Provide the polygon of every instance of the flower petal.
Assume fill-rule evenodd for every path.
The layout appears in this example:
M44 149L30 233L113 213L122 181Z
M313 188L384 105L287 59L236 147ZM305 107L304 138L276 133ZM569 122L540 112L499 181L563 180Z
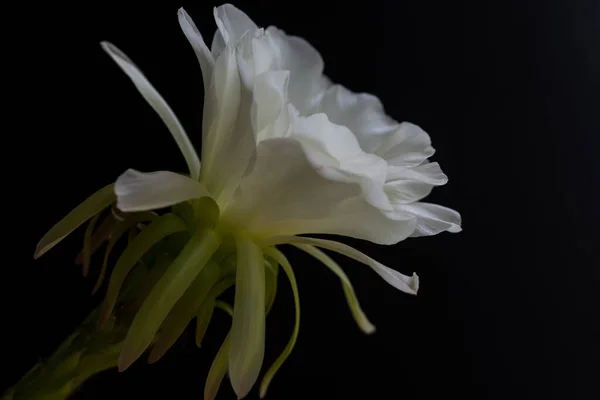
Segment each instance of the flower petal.
M414 274L410 277L406 276L399 272L387 267L357 250L349 246L339 242L329 240L305 237L293 236L283 236L279 237L274 237L270 239L265 243L266 245L289 244L307 244L337 252L371 267L377 273L388 283L399 290L411 294L416 294L418 290L419 284L418 276Z
M398 125L398 123L386 115L383 106L380 101L376 96L365 93L354 93L341 85L335 84L327 89L314 112L324 112L333 123L345 126L351 130L355 135L361 147L365 152L372 153L376 150L384 136L392 132Z
M248 30L252 31L257 29L256 24L242 11L231 4L226 4L214 8L214 17L218 27L218 31L216 32L212 43L211 49L214 59L218 57L226 46L235 47L239 41Z
M385 244L397 243L410 235L414 229L414 216L401 211L384 214L361 199L359 185L331 181L320 176L308 161L299 143L293 139L270 139L259 143L254 169L244 178L233 201L224 213L222 218L244 227L255 235L263 237L311 233L339 234Z
M240 71L240 75L245 86L251 91L254 86L254 78L264 73L275 71L284 71L278 66L279 62L278 55L273 46L271 37L265 33L264 29L258 29L253 31L249 31L241 38L236 47L238 64Z
M307 115L315 106L326 89L329 85L329 81L322 75L324 67L323 59L318 51L305 40L299 37L287 35L285 32L275 27L269 27L266 32L270 36L273 45L279 55L280 61L280 69L289 70L291 74L289 90L290 100L294 106L298 109L301 115Z
M449 208L434 204L420 202L401 206L402 210L414 215L417 219L416 228L411 236L415 237L435 235L444 231L455 233L462 231L461 224L461 217L459 213Z
M386 179L387 163L381 158L373 154L365 153L361 148L353 133L346 127L332 123L325 114L315 114L309 117L299 117L294 121L293 130L293 136L301 143L307 157L318 170L320 174L326 178L342 182L351 182L359 184L367 201L374 206L386 210L391 210L391 206L383 188Z
M287 106L287 91L289 76L289 71L270 71L262 74L256 77L253 93L252 118L252 122L257 142L271 138L281 137L285 137L289 135L291 128L291 118L290 111Z
M354 93L337 83L326 90L313 110L315 113L323 111L333 123L348 127L355 135L362 149L368 153L373 153L383 158L391 165L408 166L415 166L419 165L434 154L429 135L416 125L404 122L399 124L386 114L382 104L376 96L365 93Z
M321 234L332 234L367 240L374 243L388 245L396 244L410 236L415 228L415 218L410 214L399 211L385 214L360 199L355 198L339 204L339 210L327 217L316 219L296 219L284 220L256 229L256 236L267 237L278 235Z
M435 151L431 144L430 136L418 126L407 122L403 122L390 134L383 138L380 145L375 153L385 159L390 165L411 167L422 164L425 160L433 155Z
M117 196L117 207L125 212L152 210L166 207L189 200L210 196L205 188L198 182L185 176L169 171L160 171L145 173L133 169L129 169L120 176L115 183L115 192Z
M355 185L347 184L330 181L320 176L309 163L299 143L293 139L270 139L261 142L258 146L256 160L253 170L243 179L234 199L228 208L223 214L223 218L233 219L237 223L249 226L268 224L281 219L298 218L317 218L329 215L336 208L338 203L350 196L359 195L361 190Z
M446 184L448 180L447 176L443 173L438 163L427 163L413 168L399 167L393 167L388 170L388 180L393 179L393 180L385 184L385 190L392 203L397 204L405 204L414 202L420 200L430 194L434 186L440 186Z
M206 96L210 84L214 66L214 58L204 41L202 36L191 18L183 8L178 9L178 19L182 30L195 52L201 68L205 93Z
M259 247L247 238L243 237L236 237L237 258L236 285L233 319L231 331L231 341L229 355L229 374L233 388L239 399L245 397L251 389L258 377L263 362L264 354L265 328L265 268L263 255Z
M251 95L241 84L237 63L235 50L228 46L216 61L214 72L209 95L204 111L203 134L203 146L202 150L203 164L201 180L212 195L217 199L219 204L225 204L233 193L245 171L255 151L255 140L250 119Z
M188 165L192 178L197 179L200 174L200 161L186 133L173 112L166 102L142 73L128 57L115 46L108 42L102 42L101 46L125 73L132 81L140 93L148 103L157 113L161 118L173 136Z

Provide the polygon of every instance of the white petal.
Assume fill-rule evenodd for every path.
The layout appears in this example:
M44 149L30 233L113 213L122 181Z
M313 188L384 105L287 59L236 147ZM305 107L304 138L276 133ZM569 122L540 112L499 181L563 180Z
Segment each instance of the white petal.
M217 29L214 34L213 39L211 45L211 53L213 57L215 60L219 57L226 46L222 35L220 31Z
M327 216L337 208L339 203L349 197L360 195L360 189L355 185L340 183L328 180L319 175L308 161L299 143L292 139L269 139L259 143L256 154L256 159L253 170L243 179L237 192L226 213L231 218L235 219L241 223L259 226L284 219L318 218Z
M253 92L252 121L257 142L271 138L281 137L285 137L289 135L291 127L291 117L287 102L287 91L289 76L289 71L272 71L261 74L256 78Z
M234 191L247 168L255 149L255 140L250 119L251 94L241 84L237 65L235 49L227 47L216 61L212 82L204 113L203 132L204 141L202 150L203 164L201 180L217 200L219 204L224 204Z
M138 90L152 108L156 111L170 131L186 160L192 178L197 179L200 173L200 161L186 133L173 112L166 102L141 72L129 58L115 46L107 42L102 42L101 46L117 64L127 75L132 81Z
M214 59L210 51L206 45L198 29L191 18L183 8L178 9L178 19L182 30L195 52L201 68L203 79L205 93L205 97L208 91L214 66Z
M364 93L354 93L340 85L337 84L330 87L324 94L315 112L324 112L333 123L348 127L356 136L363 150L372 154L377 149L386 135L391 133L399 124L386 115L383 107L379 99L372 95Z
M280 237L274 237L266 243L272 245L283 244L287 243L292 244L307 244L337 252L371 267L377 273L388 283L394 287L406 293L413 294L417 293L419 286L419 280L416 273L409 277L382 264L359 251L345 244L334 241L314 238L293 236L284 236Z
M292 139L270 139L259 143L254 169L244 178L233 201L223 217L243 226L257 236L266 237L277 235L288 235L310 233L338 234L363 239L382 244L392 244L404 239L414 231L414 216L401 211L385 215L362 199L358 185L328 180L317 173L307 159L299 143Z
M383 210L391 210L392 208L383 188L386 180L387 164L383 159L375 155L366 153L362 150L353 133L345 127L331 123L325 114L315 114L307 118L303 117L296 118L293 125L293 136L301 143L308 158L322 176L336 181L359 184L362 189L365 198L370 204Z
M241 93L240 82L234 50L229 48L217 59L206 100L203 118L203 134L202 153L203 167L201 172L203 180L211 178L213 163L218 162L218 152L222 150L222 142L227 140L231 134L238 116ZM209 190L211 185L207 183Z
M403 204L415 202L429 195L434 186L440 186L446 184L448 180L447 176L443 173L438 163L427 163L413 168L401 167L391 167L388 171L388 181L385 185L385 190L392 203L397 204Z
M435 235L444 231L453 233L457 233L461 231L461 217L459 213L454 210L439 205L421 202L402 206L403 211L413 214L417 219L416 229L411 236L415 237Z
M267 28L267 34L271 37L273 46L275 47L280 59L280 68L291 72L289 91L290 100L302 115L308 115L309 111L312 110L329 85L329 81L323 76L324 63L322 58L318 51L305 40L299 37L286 35L285 32L274 27Z
M209 196L205 188L197 181L182 175L173 172L165 171L159 171L147 173L143 173L132 169L128 169L115 181L115 193L117 197L117 207L124 212L128 212L152 210L166 207L189 200Z
M348 127L356 136L358 141L365 152L376 154L384 159L391 165L408 166L416 166L420 164L434 153L429 136L418 126L408 123L398 123L386 114L383 105L377 97L367 93L355 93L338 84L328 87L313 112L324 112L332 122Z
M407 122L403 122L390 134L383 138L380 146L375 153L385 159L389 164L397 166L415 166L419 165L434 154L435 150L431 146L431 141L429 135L418 126Z
M277 70L282 70L278 65L278 59L277 54L273 46L270 36L266 35L263 29L259 29L252 31L247 31L239 41L236 47L236 51L238 59L238 64L240 71L240 75L245 86L251 91L254 84L254 78L264 73Z
M214 9L214 16L218 29L214 36L211 50L214 58L218 57L226 46L230 46L235 47L239 41L248 30L252 31L257 29L256 24L242 11L230 4L225 4Z
M377 244L390 245L398 243L411 235L415 228L415 219L411 214L400 211L384 213L358 198L353 198L340 204L338 208L328 216L314 219L293 219L278 221L269 225L261 226L256 228L256 234L264 237L276 235L321 234L330 234L339 235L366 240Z

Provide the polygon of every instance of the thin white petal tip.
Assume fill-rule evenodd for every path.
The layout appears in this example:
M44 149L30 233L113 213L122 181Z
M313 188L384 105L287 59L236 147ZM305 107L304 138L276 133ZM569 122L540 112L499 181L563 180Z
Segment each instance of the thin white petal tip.
M183 18L186 20L190 19L190 17L189 15L183 7L182 7L178 9L177 13L178 17Z
M376 328L375 326L371 324L370 326L363 328L364 333L368 335L374 334L376 332Z
M114 53L114 49L116 48L111 42L107 41L101 41L100 44L103 50L109 53Z
M417 295L419 288L419 278L417 274L415 273L414 272L409 283L409 287L414 291L413 295Z

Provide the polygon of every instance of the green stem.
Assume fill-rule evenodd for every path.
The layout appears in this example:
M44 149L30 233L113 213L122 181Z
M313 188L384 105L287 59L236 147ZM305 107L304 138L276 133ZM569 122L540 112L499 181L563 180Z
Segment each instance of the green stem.
M98 373L117 366L120 350L126 331L122 326L112 325L99 330L96 326L98 310L95 310L77 329L48 359L37 364L19 381L2 396L1 400L63 400L68 398L88 379Z

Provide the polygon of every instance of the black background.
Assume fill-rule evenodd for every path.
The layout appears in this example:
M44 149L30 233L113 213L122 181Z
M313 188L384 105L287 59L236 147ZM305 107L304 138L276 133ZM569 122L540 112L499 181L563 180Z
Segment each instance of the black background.
M297 272L303 315L297 346L272 383L268 398L385 398L426 399L452 396L489 399L526 398L598 399L599 364L600 212L598 159L600 124L600 1L377 1L334 2L322 1L239 1L235 3L262 26L274 25L310 41L324 55L326 75L353 90L377 94L393 118L419 124L430 134L437 151L435 157L450 178L449 185L436 189L429 199L462 212L464 232L410 240L388 248L348 240L372 256L406 273L418 272L422 289L416 298L397 292L359 264L338 258L352 280L364 310L379 330L369 337L359 332L348 311L339 282L328 270L296 252L288 252ZM159 1L138 5L122 1L113 5L105 2L22 4L21 9L5 13L11 33L5 36L4 64L17 70L6 78L6 96L4 136L5 208L3 255L2 383L10 385L40 358L48 355L100 299L89 295L94 281L84 280L72 261L81 243L81 233L74 235L36 262L31 259L35 244L48 228L79 202L129 167L147 171L162 169L185 171L185 164L167 130L99 45L100 40L111 40L134 60L172 106L196 145L200 146L202 79L193 52L179 28L175 11L183 5L210 42L215 28L210 1ZM149 366L140 361L125 373L108 372L90 380L74 398L91 400L117 396L201 398L205 377L229 321L219 316L202 350L197 350L188 334L157 364ZM275 307L268 319L266 364L270 364L285 345L292 327L293 309L289 287L282 279ZM227 380L223 382L220 398L235 398Z

